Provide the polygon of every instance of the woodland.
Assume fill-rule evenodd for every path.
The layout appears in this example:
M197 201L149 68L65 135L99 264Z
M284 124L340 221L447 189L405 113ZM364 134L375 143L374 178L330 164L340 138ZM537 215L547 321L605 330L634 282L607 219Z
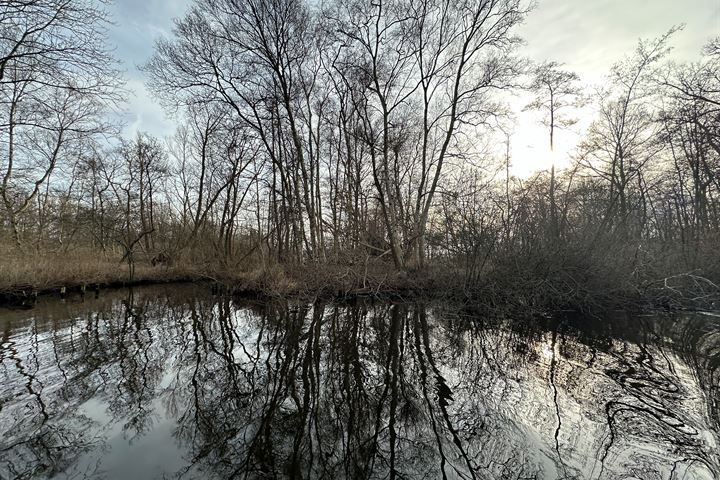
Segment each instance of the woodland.
M174 135L162 139L143 132L127 138L112 113L122 109L128 94L121 70L106 36L112 20L104 2L89 0L0 0L0 290L4 299L135 282L214 281L233 291L275 295L418 295L455 297L494 307L548 310L618 307L714 308L720 297L720 39L711 35L696 60L681 62L668 58L681 25L628 46L626 56L608 67L605 83L588 87L577 74L552 58L540 63L526 60L517 28L534 11L522 0L331 0L319 3L302 0L196 0L142 64L151 92L178 124ZM592 112L591 122L563 168L550 167L523 179L513 174L514 97L531 98L522 108L536 112L547 135L540 151L554 152L557 141L577 124L579 112Z

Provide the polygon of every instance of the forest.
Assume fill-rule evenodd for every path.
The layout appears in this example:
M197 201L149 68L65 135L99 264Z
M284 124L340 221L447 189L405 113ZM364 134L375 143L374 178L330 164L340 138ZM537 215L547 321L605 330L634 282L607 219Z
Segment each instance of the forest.
M0 288L5 298L133 282L216 281L234 291L278 295L444 295L497 307L590 310L603 307L709 308L720 304L720 36L711 31L696 60L679 62L668 55L683 25L671 26L654 38L638 40L608 71L604 84L590 87L574 72L552 58L540 63L528 61L517 28L534 10L525 0L327 0L196 0L142 64L151 91L178 124L173 136L160 139L142 131L128 138L112 113L122 109L128 91L106 34L113 20L104 2L89 0L0 0ZM578 112L592 111L592 120L563 168L550 167L525 178L512 174L513 99L531 98L521 109L537 112L545 131L547 153L578 121Z

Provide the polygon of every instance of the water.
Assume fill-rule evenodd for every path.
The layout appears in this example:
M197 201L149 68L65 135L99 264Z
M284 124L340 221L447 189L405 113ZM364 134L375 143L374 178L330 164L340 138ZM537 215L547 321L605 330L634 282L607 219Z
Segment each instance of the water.
M720 477L720 317L705 314L548 320L487 320L449 305L413 303L401 304L358 302L350 305L246 302L212 296L206 287L166 286L103 293L99 299L44 300L31 311L0 310L0 478L284 478L548 478L699 479Z

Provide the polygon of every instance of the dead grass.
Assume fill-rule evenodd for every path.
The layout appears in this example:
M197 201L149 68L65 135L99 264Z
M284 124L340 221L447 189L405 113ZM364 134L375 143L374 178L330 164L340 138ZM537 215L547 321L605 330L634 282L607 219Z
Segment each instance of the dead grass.
M89 252L70 252L62 254L0 254L0 293L9 294L24 291L49 292L63 287L71 289L86 285L91 287L97 285L101 286L122 284L129 281L128 266L112 256L94 255ZM133 281L143 283L176 281L182 279L193 279L200 276L196 270L181 265L152 267L149 263L141 262L136 265Z
M696 273L669 277L663 282L639 281L627 272L613 270L605 261L602 268L585 255L572 256L528 259L503 262L499 258L482 277L472 284L466 284L463 271L446 264L415 271L396 271L391 264L380 261L345 265L337 264L273 265L259 269L256 265L246 265L246 270L227 267L218 262L186 257L178 257L172 265L152 266L146 258L136 262L133 284L208 280L224 284L227 290L236 293L273 297L301 296L310 299L320 297L339 299L362 295L390 298L449 298L487 307L493 311L506 310L515 312L571 310L591 311L612 308L717 308L720 292L718 285ZM88 251L78 251L69 253L40 255L0 253L0 303L41 293L58 292L63 287L68 290L130 284L127 265L120 262L120 254L106 255Z
M241 294L250 294L274 297L286 297L291 296L312 299L320 297L325 298L340 299L361 296L374 296L380 298L408 299L422 297L445 298L462 296L463 291L461 283L462 274L442 268L413 271L396 271L391 264L379 262L373 265L359 267L331 264L284 265L275 265L268 268L248 272L216 273L215 277L226 283L231 291Z

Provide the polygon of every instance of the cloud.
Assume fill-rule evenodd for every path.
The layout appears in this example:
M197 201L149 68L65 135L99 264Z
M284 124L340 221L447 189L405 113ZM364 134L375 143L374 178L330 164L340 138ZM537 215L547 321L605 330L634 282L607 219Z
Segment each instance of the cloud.
M115 48L115 54L122 63L129 92L126 105L120 119L123 124L123 136L134 136L139 130L160 137L169 135L175 130L176 122L167 115L145 86L146 76L138 67L146 62L152 55L156 39L162 36L170 35L174 18L184 15L190 4L190 0L124 0L114 3L110 12L115 24L109 31L109 40Z
M613 64L632 52L639 38L653 38L662 34L675 24L686 23L686 29L674 36L672 58L680 60L697 58L701 47L712 36L720 34L720 4L715 0L570 0L540 0L537 8L530 14L518 33L526 39L527 44L520 53L536 61L553 60L565 63L567 68L577 72L585 84L600 84ZM140 130L159 136L169 135L174 130L175 122L166 115L144 86L145 76L137 67L145 62L152 54L156 39L171 32L174 18L182 16L191 4L192 0L117 0L111 12L117 25L110 32L111 42L117 45L117 55L126 69L129 87L133 92L128 100L124 133L130 135ZM546 147L546 136L544 130L532 116L521 113L513 140L516 170L527 172L547 167L547 161L537 161ZM578 135L567 135L562 153L571 151L577 142Z
M635 46L639 38L656 38L674 26L683 23L687 25L686 29L675 36L673 57L681 59L695 57L704 43L713 35L720 33L717 0L687 0L680 2L673 0L596 0L588 1L540 0L538 7L529 16L519 33L526 38L528 44L523 53L538 61L551 59L563 62L588 81L600 81L612 64L623 59Z
M127 87L131 92L128 98L128 102L122 118L124 126L123 131L123 135L130 138L140 131L148 133L154 136L162 138L170 135L174 132L176 125L175 120L166 114L160 105L154 100L141 79L134 79L128 81Z
M633 53L639 39L652 39L664 34L674 25L685 24L686 28L673 37L671 44L674 48L669 58L680 61L697 59L704 44L713 36L720 34L720 4L715 0L593 0L579 1L557 0L540 0L536 9L532 12L517 33L526 39L527 44L520 53L535 61L554 60L566 64L566 68L576 72L586 86L601 84L613 64ZM524 176L535 170L548 167L548 161L538 161L538 156L543 157L548 148L538 143L547 141L538 132L541 128L529 115L521 114L513 141L514 161L517 174ZM559 148L556 165L564 163L568 154L573 151L581 137L579 133L590 123L588 118L583 118L574 132L562 132L564 145Z

